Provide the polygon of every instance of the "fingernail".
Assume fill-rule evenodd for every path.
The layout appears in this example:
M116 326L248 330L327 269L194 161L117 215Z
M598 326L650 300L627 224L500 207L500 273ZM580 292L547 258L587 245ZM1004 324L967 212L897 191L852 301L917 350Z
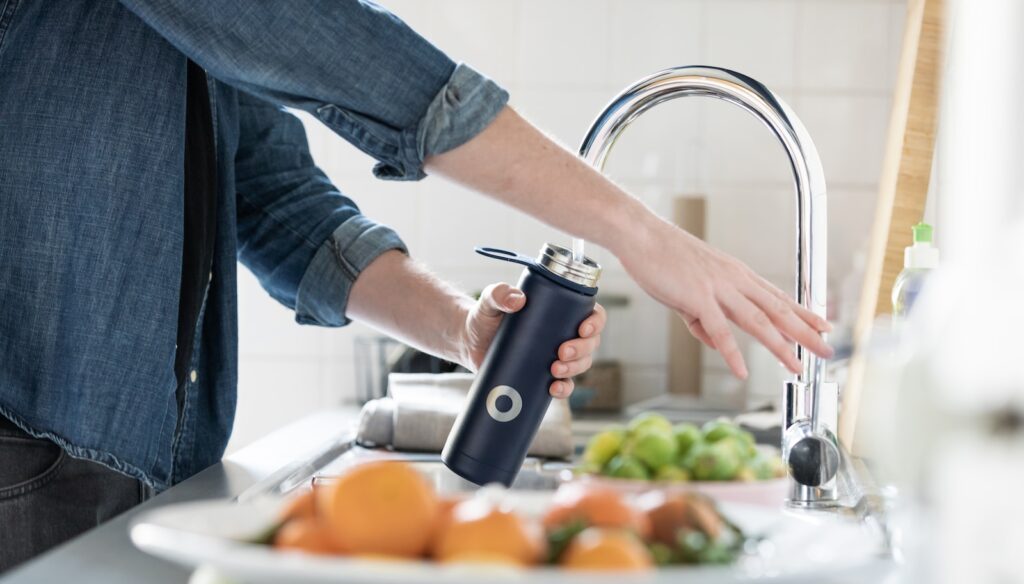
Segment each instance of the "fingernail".
M561 364L560 363L555 365L554 370L556 374L561 375L566 373L568 369L567 365Z
M593 325L589 324L587 324L582 327L581 331L581 335L585 337L590 335L593 333L594 329Z
M819 332L831 332L833 329L833 325L826 320L822 319L819 325Z
M515 308L513 307L517 306L521 302L524 297L523 293L517 292L511 292L506 298L506 306Z
M554 396L557 398L564 398L566 394L565 384L561 383L556 383L554 389Z
M563 358L568 360L573 358L576 354L576 349L570 346L565 348L563 352L564 357Z

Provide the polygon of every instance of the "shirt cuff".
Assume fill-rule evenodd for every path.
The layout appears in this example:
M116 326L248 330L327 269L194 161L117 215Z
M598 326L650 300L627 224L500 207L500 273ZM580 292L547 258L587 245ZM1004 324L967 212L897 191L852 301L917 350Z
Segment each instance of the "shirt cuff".
M415 155L415 164L407 165L402 169L383 162L375 166L374 173L378 178L397 180L418 180L426 176L422 169L423 161L426 157L443 153L458 147L473 138L489 125L508 102L509 94L492 80L465 64L459 63L447 82L435 96L415 132L415 152L408 155Z
M390 250L398 250L408 254L406 246L396 232L361 215L356 215L342 223L319 248L305 271L298 288L295 309L297 323L334 327L346 326L350 321L345 314L351 289L361 271L383 253Z

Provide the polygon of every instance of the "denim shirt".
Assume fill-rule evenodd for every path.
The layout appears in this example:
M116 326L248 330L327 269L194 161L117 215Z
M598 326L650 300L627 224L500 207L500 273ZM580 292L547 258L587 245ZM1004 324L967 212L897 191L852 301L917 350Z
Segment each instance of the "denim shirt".
M407 180L423 178L423 157L452 149L479 133L503 107L508 94L466 65L458 65L392 15L372 3L349 0L202 0L0 0L0 413L31 434L56 441L72 455L96 461L162 489L219 460L231 431L236 400L237 339L236 260L254 272L270 295L293 310L298 323L343 327L349 291L361 271L384 250L405 248L397 233L362 216L354 202L339 192L310 159L303 127L283 106L305 110L379 162L372 171L381 178ZM207 70L214 127L219 195L213 268L199 320L184 401L178 408L173 367L182 257L185 82L187 57Z

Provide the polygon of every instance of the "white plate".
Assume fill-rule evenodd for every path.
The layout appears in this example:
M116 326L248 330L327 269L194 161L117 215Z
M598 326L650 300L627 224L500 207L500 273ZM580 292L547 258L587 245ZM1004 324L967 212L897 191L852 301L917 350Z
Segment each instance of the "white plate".
M636 494L655 489L671 492L697 492L708 496L720 503L737 503L773 507L783 504L788 493L789 479L783 478L754 481L709 481L663 482L625 479L591 475L576 476L569 473L567 482L576 482L591 483L609 487L623 493Z
M505 567L441 565L425 561L389 561L308 555L296 552L279 552L268 546L242 542L266 532L273 523L281 501L266 501L241 504L223 500L212 500L164 506L139 516L130 527L131 540L143 551L191 567L211 566L224 575L246 583L329 583L408 584L425 583L478 584L483 581L576 584L607 582L621 584L623 574L569 572L550 567L519 569ZM889 570L889 563L878 558L876 541L861 524L826 514L812 514L748 505L724 503L721 510L749 534L765 535L758 555L745 558L733 566L663 568L642 575L628 574L629 582L716 584L757 581L818 582L840 575L847 581L877 581L870 576ZM534 515L546 507L550 492L517 493L513 503L523 513Z

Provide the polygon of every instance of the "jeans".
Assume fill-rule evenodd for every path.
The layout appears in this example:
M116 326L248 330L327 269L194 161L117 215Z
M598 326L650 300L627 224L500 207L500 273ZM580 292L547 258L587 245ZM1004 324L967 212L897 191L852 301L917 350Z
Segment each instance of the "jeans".
M94 462L72 458L53 442L28 435L0 416L0 573L45 551L103 522L144 501L151 491L139 481L116 472Z

